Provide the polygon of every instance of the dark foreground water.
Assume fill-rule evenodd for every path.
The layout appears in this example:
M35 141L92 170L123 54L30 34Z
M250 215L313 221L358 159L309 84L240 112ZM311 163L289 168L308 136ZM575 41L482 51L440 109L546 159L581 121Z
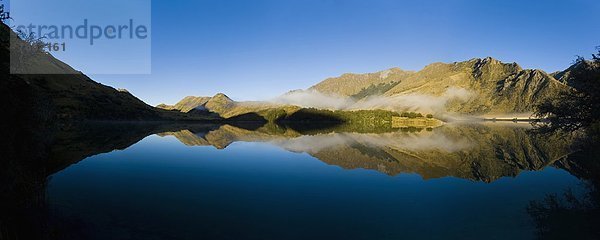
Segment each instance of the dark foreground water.
M577 198L583 198L589 191L584 179L577 175L566 155L571 151L571 140L554 136L533 137L523 125L484 124L447 126L430 130L406 129L375 133L301 133L290 130L257 129L250 130L229 126L195 129L183 128L151 135L142 134L127 142L122 135L117 138L83 135L98 140L75 146L63 146L52 154L55 158L67 158L77 152L91 156L65 164L65 168L49 176L43 194L49 223L52 227L48 234L62 238L87 239L531 239L543 236L544 228L553 226L538 215L552 215L551 211L544 208L549 197L570 193ZM116 141L125 141L118 146L106 146ZM562 221L573 221L565 216Z

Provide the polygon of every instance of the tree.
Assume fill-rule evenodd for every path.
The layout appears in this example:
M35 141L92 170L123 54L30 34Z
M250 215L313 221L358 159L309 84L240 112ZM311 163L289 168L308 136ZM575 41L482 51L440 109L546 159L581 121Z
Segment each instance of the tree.
M46 49L47 44L43 41L44 37L39 37L34 33L27 33L23 31L18 30L15 35L11 34L10 55L11 62L10 63L10 68L12 73L27 73L28 66L32 64L33 60L37 57L43 54L47 54Z
M600 122L600 47L597 47L598 53L592 55L592 60L587 60L579 56L574 64L567 70L568 74L564 82L572 88L561 92L557 96L548 99L539 105L538 105L535 113L537 117L544 119L537 124L542 129L549 131L561 130L568 131L575 131L581 129L593 130L599 128Z
M4 23L6 20L11 19L10 14L10 12L6 11L5 8L5 4L1 3L0 4L0 21Z

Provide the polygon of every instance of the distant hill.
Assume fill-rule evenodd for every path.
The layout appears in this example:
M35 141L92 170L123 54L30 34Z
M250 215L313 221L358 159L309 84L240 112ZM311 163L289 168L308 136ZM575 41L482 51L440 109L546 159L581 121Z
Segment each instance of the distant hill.
M204 110L216 113L223 117L228 118L251 112L257 112L267 110L273 108L280 108L281 106L264 102L237 102L231 99L226 95L222 93L219 93L211 97L201 96L198 97L194 96L187 96L174 105L160 104L155 107L167 110L176 110L184 113L188 113L194 110L198 110L202 111Z

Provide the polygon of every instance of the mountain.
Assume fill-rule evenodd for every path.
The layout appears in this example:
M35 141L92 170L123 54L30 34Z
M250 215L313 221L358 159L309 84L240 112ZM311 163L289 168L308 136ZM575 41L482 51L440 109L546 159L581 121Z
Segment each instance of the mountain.
M192 118L177 111L166 111L148 105L127 91L121 90L106 86L94 81L87 76L45 52L30 50L24 50L19 46L26 46L30 44L22 40L5 24L0 24L0 54L3 70L1 74L0 93L7 118L16 119L20 118L35 119L35 123L60 121L83 120L153 120L176 119L187 119ZM51 74L9 74L11 70L17 70L22 73L53 73ZM213 116L204 117L196 114L195 119L213 119ZM10 43L11 37L14 41L12 47Z
M184 98L178 102L174 105L160 104L155 107L167 110L176 110L181 112L188 113L193 110L209 110L216 113L223 114L230 110L239 104L235 102L223 93L219 93L211 97L204 97L188 96Z
M568 87L543 71L537 70L523 69L515 63L503 63L490 57L483 59L474 59L464 62L457 62L449 64L439 63L431 64L388 91L384 95L391 96L400 94L417 93L438 96L444 93L448 88L453 87L463 88L473 94L466 102L453 102L446 108L453 112L482 114L487 113L515 113L533 111L535 106L547 98Z
M218 113L225 112L229 110L235 106L236 104L234 101L224 94L222 93L218 93L207 101L205 105L206 109L210 109L210 110Z
M157 108L159 108L167 110L177 110L183 112L188 112L194 109L196 109L200 106L204 106L208 101L211 97L201 97L187 96L180 101L176 104L175 105L171 105L161 104L157 105Z
M405 72L398 69L392 69L381 72L366 74L345 74L340 77L327 79L309 88L327 94L347 96L364 101L370 97L378 96L389 97L393 100L395 96L419 95L424 96L441 97L447 94L449 90L456 89L466 90L465 99L461 101L448 101L445 107L446 111L452 112L474 114L499 114L532 112L535 106L548 97L553 95L569 87L551 75L540 70L530 69L522 69L517 63L504 63L489 57L482 59L477 58L462 62L446 63L434 63L417 72ZM387 104L395 104L391 102Z

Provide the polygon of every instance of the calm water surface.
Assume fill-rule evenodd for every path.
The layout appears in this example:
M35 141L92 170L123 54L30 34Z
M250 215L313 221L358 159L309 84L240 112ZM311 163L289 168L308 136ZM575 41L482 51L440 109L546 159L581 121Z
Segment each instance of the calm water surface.
M561 194L566 190L583 191L581 181L556 165L564 143L528 137L525 128L510 126L445 126L431 131L402 131L374 134L344 134L328 133L308 135L251 131L228 126L209 132L177 131L148 136L123 150L117 150L88 157L50 176L45 193L51 214L55 219L77 225L79 235L94 239L410 239L416 238L439 239L533 239L537 231L526 209L530 202L544 199L549 194Z

